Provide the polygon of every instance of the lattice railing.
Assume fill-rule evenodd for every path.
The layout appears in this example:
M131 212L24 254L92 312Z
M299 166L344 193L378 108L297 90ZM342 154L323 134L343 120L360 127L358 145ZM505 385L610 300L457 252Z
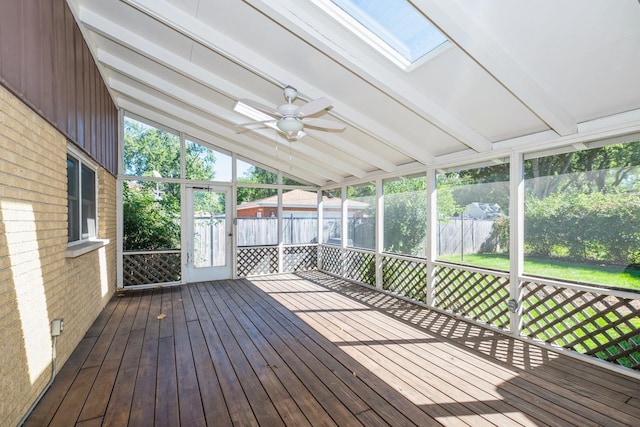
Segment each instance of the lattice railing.
M261 246L259 247L239 247L237 250L236 268L238 277L242 277L265 274L278 273L278 246Z
M299 246L285 246L283 249L283 267L282 265L283 272L292 272L305 271L317 268L318 260L318 254L317 245L303 245Z
M344 277L353 280L375 286L376 280L375 254L371 252L367 252L358 250L347 249L344 254Z
M527 336L593 356L635 369L640 369L640 299L629 299L601 293L596 290L585 290L557 286L536 281L522 281L523 326L522 335Z
M436 265L434 289L435 297L435 306L505 330L510 330L510 316L507 304L509 297L509 278L507 273L487 272L466 267L462 268L449 265Z
M333 274L340 275L342 274L342 263L341 248L337 246L320 246L320 255L322 270Z
M427 269L426 260L413 260L388 256L384 256L382 260L383 289L399 295L425 303L427 302Z
M176 282L181 280L181 254L179 250L177 251L129 252L123 252L123 286L128 286L156 284Z

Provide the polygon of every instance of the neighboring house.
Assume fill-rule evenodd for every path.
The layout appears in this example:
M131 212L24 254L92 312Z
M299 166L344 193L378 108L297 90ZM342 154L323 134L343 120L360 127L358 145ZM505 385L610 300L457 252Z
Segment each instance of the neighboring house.
M478 219L493 219L498 218L504 216L502 212L501 208L498 204L494 203L484 203L474 202L469 204L468 204L463 214L465 218Z
M283 216L286 217L292 216L296 218L313 218L317 217L317 193L303 190L292 190L283 193ZM277 195L249 202L244 202L237 206L237 217L277 217ZM323 196L323 216L325 219L332 218L339 218L341 210L341 199ZM356 201L348 200L348 207L349 216L355 216L367 208L368 204Z

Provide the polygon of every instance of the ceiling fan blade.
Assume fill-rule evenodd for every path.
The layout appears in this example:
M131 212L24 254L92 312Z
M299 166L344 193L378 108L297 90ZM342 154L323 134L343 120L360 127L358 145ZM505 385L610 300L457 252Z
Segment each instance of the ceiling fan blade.
M341 123L329 120L317 118L303 118L302 121L306 126L322 129L333 130L344 130L347 126Z
M265 113L271 115L275 117L281 117L281 115L276 108L265 105L256 101L251 100L247 99L241 99L237 102L240 102L252 108Z
M302 117L309 116L330 108L332 103L331 99L325 98L320 98L310 102L299 107L296 113L298 117Z

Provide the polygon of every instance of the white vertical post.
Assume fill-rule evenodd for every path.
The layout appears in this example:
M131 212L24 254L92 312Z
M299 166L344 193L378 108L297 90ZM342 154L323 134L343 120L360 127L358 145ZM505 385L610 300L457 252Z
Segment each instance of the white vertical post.
M509 214L510 220L510 245L509 249L510 253L510 305L514 304L510 315L511 319L511 334L514 336L519 336L521 331L522 316L521 297L521 292L519 278L522 275L524 267L524 159L522 154L518 153L512 153L510 159L510 210Z
M427 268L427 287L426 304L431 307L434 306L435 294L435 261L437 257L437 226L438 222L437 207L437 197L436 170L430 167L427 171L426 181L427 203L427 216L426 220L427 234L426 250Z
M375 282L376 287L382 289L383 287L383 258L382 253L384 250L384 205L383 182L380 178L375 181L376 187L376 206L375 229L375 248L376 284Z
M346 278L346 265L345 265L347 241L348 241L348 214L347 191L348 186L341 186L341 201L342 199L341 208L341 252L340 256L341 266L341 276Z
M232 153L232 179L231 200L226 202L226 209L231 209L232 227L232 236L230 236L231 240L231 260L232 276L235 280L238 277L237 272L237 256L238 252L237 247L237 213L236 209L237 205L237 164L236 166L237 159L235 153Z
M318 243L317 249L318 253L317 262L317 266L319 270L322 270L323 266L321 254L321 246L320 246L323 242L324 237L323 234L323 191L318 189L317 194L317 245Z
M124 137L123 133L124 127L124 113L122 109L118 109L118 128L117 135L118 139L117 144L118 150L117 171L118 175L116 187L116 251L117 255L116 278L118 288L123 288L123 214L123 181L120 177L123 173L124 162L123 161L123 155L124 151L123 146Z
M180 175L181 179L180 184L180 209L181 225L180 229L181 241L181 282L186 284L188 279L189 259L189 254L193 245L193 235L185 228L190 220L186 219L191 207L187 208L188 201L186 196L187 192L186 185L186 149L185 136L183 132L180 132Z
M282 174L280 171L278 175L277 204L277 211L278 245L278 272L281 273L283 272L283 264L284 242L284 229L283 206L283 199L282 178Z

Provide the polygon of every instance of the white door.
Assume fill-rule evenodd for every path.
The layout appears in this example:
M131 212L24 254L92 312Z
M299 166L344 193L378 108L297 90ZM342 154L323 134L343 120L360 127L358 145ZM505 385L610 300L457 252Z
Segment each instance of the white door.
M188 282L227 279L232 278L232 251L231 247L232 237L231 205L230 201L231 193L230 188L224 187L210 187L206 188L187 188L187 222L186 226L187 238L186 246L187 256L186 278Z

